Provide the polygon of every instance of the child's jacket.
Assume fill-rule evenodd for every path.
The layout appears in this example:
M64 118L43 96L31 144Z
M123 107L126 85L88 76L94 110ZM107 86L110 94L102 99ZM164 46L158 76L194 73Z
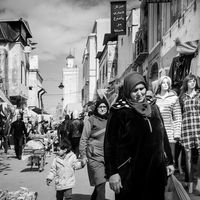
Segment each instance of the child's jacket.
M62 190L71 188L75 186L75 169L79 169L82 168L81 163L73 152L69 152L65 157L66 158L59 157L61 156L56 156L53 161L50 171L47 177L47 179L53 180L55 176L55 186L56 190Z

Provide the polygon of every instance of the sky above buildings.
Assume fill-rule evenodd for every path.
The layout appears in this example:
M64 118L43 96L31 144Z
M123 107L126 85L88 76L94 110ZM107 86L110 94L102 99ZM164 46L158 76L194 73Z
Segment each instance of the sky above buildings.
M57 104L61 102L62 94L62 90L58 88L58 86L62 80L62 69L66 67L66 58L71 51L75 58L75 63L79 68L82 64L82 58L88 35L92 32L93 25L95 20L101 18L110 18L110 0L0 0L0 19L17 19L22 18L28 22L33 36L34 37L30 40L37 43L36 48L31 53L31 55L38 55L39 61L39 71L43 79L43 86L47 92L43 97L45 110L54 115ZM127 10L130 10L140 4L140 0L127 0Z

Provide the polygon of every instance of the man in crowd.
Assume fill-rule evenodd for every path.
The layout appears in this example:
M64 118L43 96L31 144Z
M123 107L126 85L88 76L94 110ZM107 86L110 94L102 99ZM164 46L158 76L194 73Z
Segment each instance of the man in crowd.
M68 138L69 130L70 125L72 120L71 120L69 115L68 114L65 116L65 120L60 124L57 132L58 134L58 139L60 143L64 138Z
M7 119L1 115L0 116L0 140L1 140L0 144L1 148L3 146L4 150L4 154L5 152L7 155L8 151L9 135L8 136L9 130L9 124Z
M14 142L15 151L16 157L20 160L21 160L22 152L22 148L24 141L24 136L28 137L27 132L27 130L25 126L25 123L22 121L21 116L19 113L17 116L17 120L12 123L11 125L10 134L13 134Z

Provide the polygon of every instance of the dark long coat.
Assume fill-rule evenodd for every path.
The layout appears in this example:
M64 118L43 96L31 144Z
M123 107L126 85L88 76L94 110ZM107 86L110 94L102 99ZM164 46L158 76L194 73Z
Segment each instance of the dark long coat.
M150 199L155 199L164 200L164 189L167 181L166 166L166 158L164 150L168 159L168 164L173 164L172 156L170 146L159 110L156 105L151 105L152 112L151 117L143 117L139 115L131 108L127 105L125 101L121 101L121 103L113 106L110 113L107 124L104 143L104 155L107 178L114 174L119 173L121 178L123 187L120 191L120 194L116 195L116 199L119 200L129 199L131 196L135 199L145 200Z

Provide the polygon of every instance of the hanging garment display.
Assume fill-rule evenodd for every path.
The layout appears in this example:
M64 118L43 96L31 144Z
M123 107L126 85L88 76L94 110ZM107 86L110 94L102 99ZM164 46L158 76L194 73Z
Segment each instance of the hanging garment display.
M199 43L195 53L194 57L191 62L190 71L190 73L196 76L197 78L197 82L199 89L200 87L200 43Z
M192 59L193 59L198 46L199 40L189 41L185 42L181 42L179 38L177 38L176 41L176 51L178 54L178 56L174 57L171 64L169 72L169 77L171 78L172 82L172 89L173 89L179 94L183 79L190 73L190 68Z
M169 73L169 77L171 78L172 82L172 89L174 89L178 94L181 88L183 79L189 74L190 70L191 61L194 57L194 53L190 55L180 54L180 55L173 58L170 68Z

